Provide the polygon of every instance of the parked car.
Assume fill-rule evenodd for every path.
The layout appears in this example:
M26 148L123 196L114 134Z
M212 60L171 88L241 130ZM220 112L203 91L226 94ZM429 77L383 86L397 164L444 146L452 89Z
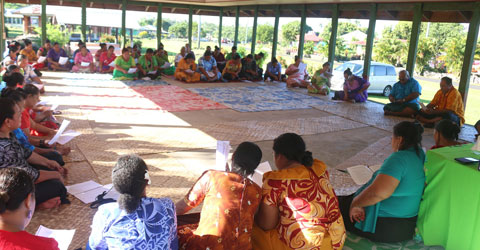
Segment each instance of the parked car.
M371 65L370 74L369 78L370 86L367 93L380 94L385 96L389 96L393 86L397 81L397 74L394 66L392 65L376 62L371 61ZM343 90L344 78L343 72L348 68L350 68L353 74L357 76L362 77L363 73L363 66L364 62L360 60L354 61L348 61L337 67L333 71L333 76L331 81L333 90Z
M72 33L70 37L70 42L78 42L82 40L82 35L77 33ZM98 42L99 40L99 38L92 34L90 37L90 42ZM87 42L88 40L88 36L89 36L87 33L87 41L83 41L83 42Z

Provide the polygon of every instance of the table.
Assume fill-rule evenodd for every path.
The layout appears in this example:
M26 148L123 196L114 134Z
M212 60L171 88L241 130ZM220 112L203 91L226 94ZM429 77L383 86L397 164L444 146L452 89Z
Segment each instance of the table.
M463 165L455 161L454 158L461 157L472 157L478 159L480 155L475 154L471 149L473 143L459 146L442 148L428 151L425 165L426 179L426 186L420 207L417 225L425 245L443 245L446 249L461 250L475 250L480 249L480 171L477 170L478 164Z

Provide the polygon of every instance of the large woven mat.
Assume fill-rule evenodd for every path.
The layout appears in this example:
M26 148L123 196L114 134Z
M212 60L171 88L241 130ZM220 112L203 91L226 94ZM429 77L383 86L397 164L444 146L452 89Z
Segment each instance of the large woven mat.
M223 105L213 101L207 98L191 92L180 87L176 86L139 86L131 88L145 97L149 99L159 106L164 110L171 112L186 111L195 110L218 109L226 109L227 107Z
M273 121L245 121L221 123L212 125L201 126L200 129L218 140L229 140L233 144L238 144L244 141L255 141L272 140L284 133L289 132L296 133L300 135L306 135L326 133L364 127L367 127L367 125L349 120L336 116L327 116L323 117L302 118Z
M444 248L440 246L425 246L422 241L418 241L414 239L397 243L376 243L351 233L347 232L347 238L343 248L345 250L443 250Z

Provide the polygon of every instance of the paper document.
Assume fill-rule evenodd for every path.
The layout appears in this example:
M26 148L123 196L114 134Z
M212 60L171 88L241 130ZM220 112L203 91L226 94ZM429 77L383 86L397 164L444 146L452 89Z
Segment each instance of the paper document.
M65 65L67 63L68 59L68 57L60 57L58 63L61 65Z
M52 144L56 143L59 138L63 133L67 127L70 123L70 121L68 120L64 120L61 125L54 137L47 143L50 145L54 145Z
M228 141L217 141L216 158L216 165L215 169L217 170L224 171L226 170L226 163L227 163L230 150L230 142Z
M194 72L194 71L190 69L187 69L183 71L188 74L193 74Z
M37 106L44 106L48 104L50 102L46 101L39 101L39 102L34 105Z
M357 185L362 185L368 182L371 178L374 173L375 172L379 169L380 169L381 165L368 166L362 165L359 165L347 168L348 173L349 173L353 180Z
M52 238L56 240L58 244L58 248L61 250L67 250L72 240L75 233L75 230L56 230L50 229L41 225L40 226L35 235L50 238Z
M103 186L93 181L88 181L83 183L75 184L70 186L66 186L67 191L74 196L79 199L84 203L87 204L91 203L95 201L98 195L102 194L104 192L109 192L103 198L111 198L117 200L120 194L113 188L113 184L108 184Z
M166 63L162 66L160 67L164 69L172 67L170 66L172 65L168 62L164 62Z
M59 105L57 104L53 104L50 108L50 110L55 111L57 109Z
M43 84L39 84L32 82L34 83L30 83L36 87L40 90L41 90L45 87L44 86Z
M300 73L306 72L304 71L307 69L307 65L304 63L300 63L298 67Z
M69 130L65 132L57 139L57 143L63 145L67 143L77 136L81 135L81 133L73 130Z
M154 71L150 71L146 74L156 74L158 72L155 70Z
M212 71L211 71L207 72L207 73L209 77L214 77L215 75L216 74Z
M268 161L267 161L260 164L259 165L255 170L254 174L250 177L249 178L262 188L263 182L263 175L267 172L273 171L272 170L271 166Z
M426 110L427 108L422 102L418 102L421 107L422 110Z
M43 63L46 59L46 57L44 56L40 56L38 60L37 59L37 63Z
M137 70L137 68L130 68L127 73L130 74L132 74L136 72Z
M81 62L81 65L82 67L86 67L90 65L90 62Z
M113 67L115 66L115 61L113 61L109 64L108 65L108 66Z

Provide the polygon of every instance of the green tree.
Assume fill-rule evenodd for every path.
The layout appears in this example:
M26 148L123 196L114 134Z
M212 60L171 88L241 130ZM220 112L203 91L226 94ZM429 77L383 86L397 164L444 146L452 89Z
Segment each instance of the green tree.
M436 53L435 48L435 42L432 40L424 36L420 36L418 44L416 61L415 65L416 71L420 73L420 75L424 75L424 74L426 67L433 58L435 58Z
M445 44L449 42L452 39L457 39L466 34L465 30L463 25L459 23L430 23L430 27L429 29L427 23L422 23L422 34L425 35L428 28L429 31L428 34L428 38L435 40L435 48L440 54L445 48Z
M466 42L466 36L463 36L456 39L451 39L445 44L445 48L446 56L444 57L445 63L447 67L447 71L454 74L454 75L459 76L461 72L462 68Z
M186 38L188 35L188 23L185 21L181 22L177 22L171 26L169 27L168 32L178 38Z
M257 41L261 43L271 43L273 42L274 28L272 25L268 24L262 24L257 27Z
M139 25L143 27L144 26L152 25L156 25L156 18L141 18L138 22Z
M293 21L284 25L282 25L282 33L283 39L289 43L290 43L297 40L297 38L296 38L300 33L300 21L296 20L298 21ZM312 30L312 29L310 26L306 25L305 31L306 33Z
M404 55L408 53L408 48L406 43L398 38L398 34L393 31L397 29L390 27L386 27L382 33L382 37L379 41L375 43L374 50L374 60L377 61L395 65L402 64L402 59L404 59Z
M53 44L53 42L57 42L62 46L69 42L70 36L71 35L69 31L62 26L60 25L54 25L47 23L46 29L46 33L47 39L49 39ZM41 27L38 27L34 29L37 34L41 34Z
M313 53L314 55L315 49L315 43L312 41L307 41L304 45L304 55L305 53L306 57L310 57Z
M348 33L352 32L356 30L361 30L359 31L365 32L363 28L361 28L359 23L343 22L339 22L337 30L337 37L341 36ZM331 35L332 29L331 23L328 23L324 28L320 36L324 41L329 41Z

